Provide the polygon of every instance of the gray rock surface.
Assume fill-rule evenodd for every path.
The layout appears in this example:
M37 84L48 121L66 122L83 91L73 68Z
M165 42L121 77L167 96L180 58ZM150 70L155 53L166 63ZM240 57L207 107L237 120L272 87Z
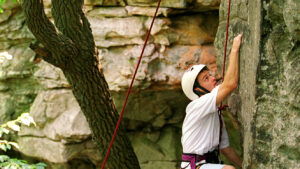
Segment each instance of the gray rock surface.
M18 10L18 6L7 5L5 14L0 14L0 22L6 22L0 26L1 40L0 50L9 52L15 58L2 64L0 71L0 93L2 105L0 109L1 120L7 120L25 111L29 111L37 123L37 127L23 127L19 134L18 139L20 150L24 155L46 161L50 168L58 169L62 168L67 169L80 168L89 169L100 165L101 157L91 140L91 133L87 123L79 107L61 70L36 57L28 46L34 39L25 26L23 13ZM154 25L134 86L134 93L130 98L125 116L124 122L141 164L142 168L152 168L177 167L181 151L180 140L180 129L187 101L180 89L180 78L185 68L194 62L197 62L207 46L211 46L217 27L218 16L216 12L184 14L188 10L179 10L169 7L182 8L186 7L189 2L182 0L163 1ZM84 8L90 21L104 74L108 83L118 110L122 107L124 93L130 82L134 67L140 54L145 37L155 11L156 2L128 1L104 1L86 1ZM51 1L45 1L47 17L51 17ZM203 2L197 2L198 6ZM147 158L151 156L151 151L153 158ZM207 6L207 10L212 10Z
M52 140L62 140L66 142L79 142L86 139L90 136L91 132L88 126L88 124L80 108L71 91L66 89L60 89L58 90L53 90L40 92L36 98L31 108L30 113L34 119L37 125L37 128L28 127L24 127L19 133L20 136L26 136L30 135L38 137L46 137Z
M82 144L67 144L63 142L59 141L54 141L46 138L36 137L32 137L29 136L25 137L19 137L18 139L18 143L20 147L20 151L26 155L27 155L41 159L48 159L46 160L55 163L66 163L77 157L84 157L88 158L92 161L97 164L97 161L100 161L101 156L93 142L91 140L83 142L80 143ZM55 164L54 165L51 166L55 166Z
M264 2L239 0L232 3L230 34L230 40L240 32L244 34L240 65L240 87L230 100L231 110L238 120L231 118L230 122L234 121L230 128L237 130L240 123L243 139L244 168L299 168L299 110L299 56L299 1L295 0L282 1L278 0ZM163 0L146 49L144 56L125 115L124 123L139 159L142 169L163 168L178 168L181 150L180 141L181 125L187 100L180 89L180 78L185 68L198 61L215 42L219 55L219 63L221 63L226 24L227 2L218 0ZM44 160L54 169L87 169L100 167L101 157L92 141L87 123L79 107L61 70L38 59L28 47L34 38L27 28L18 4L7 2L3 7L5 12L0 15L0 52L7 51L13 55L13 59L4 62L0 67L0 122L16 118L20 113L29 111L37 123L37 127L23 127L19 135L20 150L24 155ZM84 7L92 28L102 67L118 111L122 106L125 92L127 88L154 12L157 1L149 0L87 0ZM50 9L51 1L45 1L47 16L51 17ZM235 137L239 140L239 134L235 133ZM217 11L221 2L220 11Z
M243 31L243 42L242 49L240 53L241 59L240 64L240 83L238 92L235 95L236 100L231 100L240 121L243 126L242 131L243 135L244 161L243 168L299 168L300 151L299 150L299 138L300 134L299 129L299 83L299 53L300 49L298 35L299 31L299 1L287 0L289 1L264 1L263 3L256 1L246 1L240 0L232 3L233 8L232 12L230 30L230 39L239 33ZM222 51L225 28L225 18L227 10L227 4L222 2L220 10L220 24L215 43L219 50Z

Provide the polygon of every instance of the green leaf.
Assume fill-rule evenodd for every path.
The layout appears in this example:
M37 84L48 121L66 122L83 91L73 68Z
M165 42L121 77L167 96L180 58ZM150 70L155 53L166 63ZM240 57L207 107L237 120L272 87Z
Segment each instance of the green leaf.
M37 169L44 169L48 166L44 163L40 163L42 162L35 164L36 168Z
M0 149L4 150L5 151L12 149L11 148L11 146L8 141L4 140L0 140Z
M21 168L17 168L19 167L15 165L11 165L10 169L19 169Z
M45 169L47 165L45 163L29 164L28 165L27 161L13 158L11 158L8 156L4 155L0 155L0 169ZM28 125L32 124L36 125L33 119L29 114L30 113L23 113L20 117L15 120L7 122L7 123L0 125L0 137L4 134L9 134L10 130L7 129L11 129L15 131L20 131L20 127L19 124L23 124ZM12 148L12 146L13 146L19 149L18 143L14 142L10 142L6 140L1 140L0 138L0 150L6 151ZM0 0L0 2L2 1L4 0ZM0 4L0 8L1 8L1 4Z
M9 134L10 131L8 129L4 128L2 128L2 130L5 134Z
M2 151L7 151L7 149L6 144L0 144L0 149L4 150Z
M5 169L18 169L16 165L13 163L9 163L8 165L3 168Z
M5 155L0 155L0 162L2 163L10 159L9 156Z
M10 161L17 165L22 165L27 164L27 161L14 158L10 159Z
M27 119L23 118L19 120L21 121L20 122L25 125L27 126L31 126L30 125L31 122Z
M8 143L9 144L4 144L6 145L6 149L9 150L11 149L11 145Z
M6 134L10 133L8 132L10 131L5 128L1 127L0 128L0 137L2 137L3 133Z
M20 131L20 126L18 125L13 121L10 121L6 123L8 127L15 131Z
M8 129L4 128L3 127L3 131L5 134L9 134L10 131Z
M36 125L33 119L29 114L30 113L23 113L17 120L21 122L23 124L29 126L30 124L34 124L36 127Z
M1 169L5 166L6 166L10 163L8 162L2 162L4 163L0 163L0 165Z
M4 128L0 127L0 138L1 138L4 132L3 133L3 129Z
M28 162L27 161L13 158L12 159L7 156L0 156L3 160L3 161L4 162L0 161L0 169L8 168L9 169L17 167L17 169L45 169L47 165L44 163L40 163L42 162L35 164L28 164Z
M18 149L19 149L19 145L15 142L9 142L7 143L13 146Z

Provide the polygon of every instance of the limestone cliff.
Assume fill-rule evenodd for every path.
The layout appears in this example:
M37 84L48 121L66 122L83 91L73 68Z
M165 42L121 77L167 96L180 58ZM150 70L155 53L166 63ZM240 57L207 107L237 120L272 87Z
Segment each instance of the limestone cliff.
M231 111L239 122L234 124L228 123L229 128L239 129L236 125L240 122L243 144L244 168L299 168L300 153L299 148L299 86L299 39L299 16L300 3L296 0L251 1L245 0L232 1L232 9L230 31L230 39L242 31L244 38L240 56L240 83L238 91L230 98ZM153 28L135 84L134 89L126 110L124 122L142 168L147 169L178 168L181 150L180 140L181 126L187 100L180 89L180 79L184 70L189 64L197 62L214 43L219 52L218 58L221 62L224 39L227 2L218 0L162 0L162 6ZM0 14L0 51L7 51L14 56L13 60L7 61L0 66L0 121L5 121L17 117L20 112L29 111L38 124L37 128L24 128L19 134L20 151L26 155L48 161L50 168L65 169L82 168L86 169L98 167L101 159L90 137L90 131L77 103L64 76L60 70L36 58L34 53L27 47L35 40L26 27L21 9L16 3L8 2L4 7L4 13ZM125 91L129 84L134 67L141 50L144 38L155 10L156 0L86 0L84 8L92 28L102 68L118 109L122 106ZM44 1L47 14L51 19L50 1ZM236 140L240 139L238 134L235 134Z
M243 33L244 37L242 49L240 54L241 58L240 63L240 83L238 92L235 94L235 98L231 100L232 107L235 107L234 112L238 112L238 116L243 127L244 168L284 168L295 169L300 167L299 161L300 157L299 144L299 138L300 134L299 129L300 124L299 96L300 87L299 82L299 55L300 49L299 40L300 2L296 0L250 1L238 0L233 2L232 6L231 25L230 31L231 37L239 33ZM215 43L221 51L222 42L224 37L225 21L225 14L227 11L227 4L223 1L220 8L220 24Z
M177 168L181 150L180 139L181 125L187 100L180 90L180 81L181 75L186 67L195 62L199 61L200 57L212 46L218 25L218 9L219 1L197 1L193 2L180 0L163 1L151 34L150 41L145 51L143 61L137 75L133 93L130 98L125 115L124 123L127 129L142 168ZM93 168L100 165L101 158L91 139L91 133L88 127L86 120L72 94L68 83L60 70L37 58L27 46L35 40L26 27L23 14L18 4L9 3L4 6L5 11L1 16L1 43L0 47L2 51L7 51L15 57L12 61L6 61L1 68L2 73L1 84L1 102L6 103L1 106L2 121L13 118L23 111L30 111L37 124L36 128L23 128L19 135L18 141L20 145L20 150L24 155L48 161L50 168ZM132 0L127 2L121 1L86 1L84 8L89 19L97 47L102 68L118 109L123 105L124 93L129 84L134 67L141 50L144 38L155 10L156 1L138 1ZM47 15L51 18L50 8L52 4L48 1L44 1Z

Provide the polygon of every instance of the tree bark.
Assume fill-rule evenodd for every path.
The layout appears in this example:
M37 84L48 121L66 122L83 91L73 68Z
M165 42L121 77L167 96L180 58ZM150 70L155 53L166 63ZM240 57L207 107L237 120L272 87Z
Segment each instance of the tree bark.
M82 10L83 0L52 0L52 13L55 23L55 27L50 21L45 14L42 0L23 0L22 6L26 16L28 27L36 38L44 47L36 49L44 60L62 69L64 74L71 85L73 93L79 104L89 124L94 140L98 146L103 158L105 154L117 120L118 114L109 91L108 85L103 74L99 71L98 66L97 54L93 37L89 23ZM107 169L140 169L139 164L130 142L124 132L122 126L119 131L106 166Z

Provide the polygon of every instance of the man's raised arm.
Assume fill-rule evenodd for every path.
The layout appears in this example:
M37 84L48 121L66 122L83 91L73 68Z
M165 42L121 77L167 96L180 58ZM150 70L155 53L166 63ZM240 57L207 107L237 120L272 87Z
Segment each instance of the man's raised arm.
M234 38L233 43L229 57L229 64L223 81L219 88L216 100L216 104L219 105L233 90L237 88L238 84L239 70L239 49L241 44L242 34L240 34Z

